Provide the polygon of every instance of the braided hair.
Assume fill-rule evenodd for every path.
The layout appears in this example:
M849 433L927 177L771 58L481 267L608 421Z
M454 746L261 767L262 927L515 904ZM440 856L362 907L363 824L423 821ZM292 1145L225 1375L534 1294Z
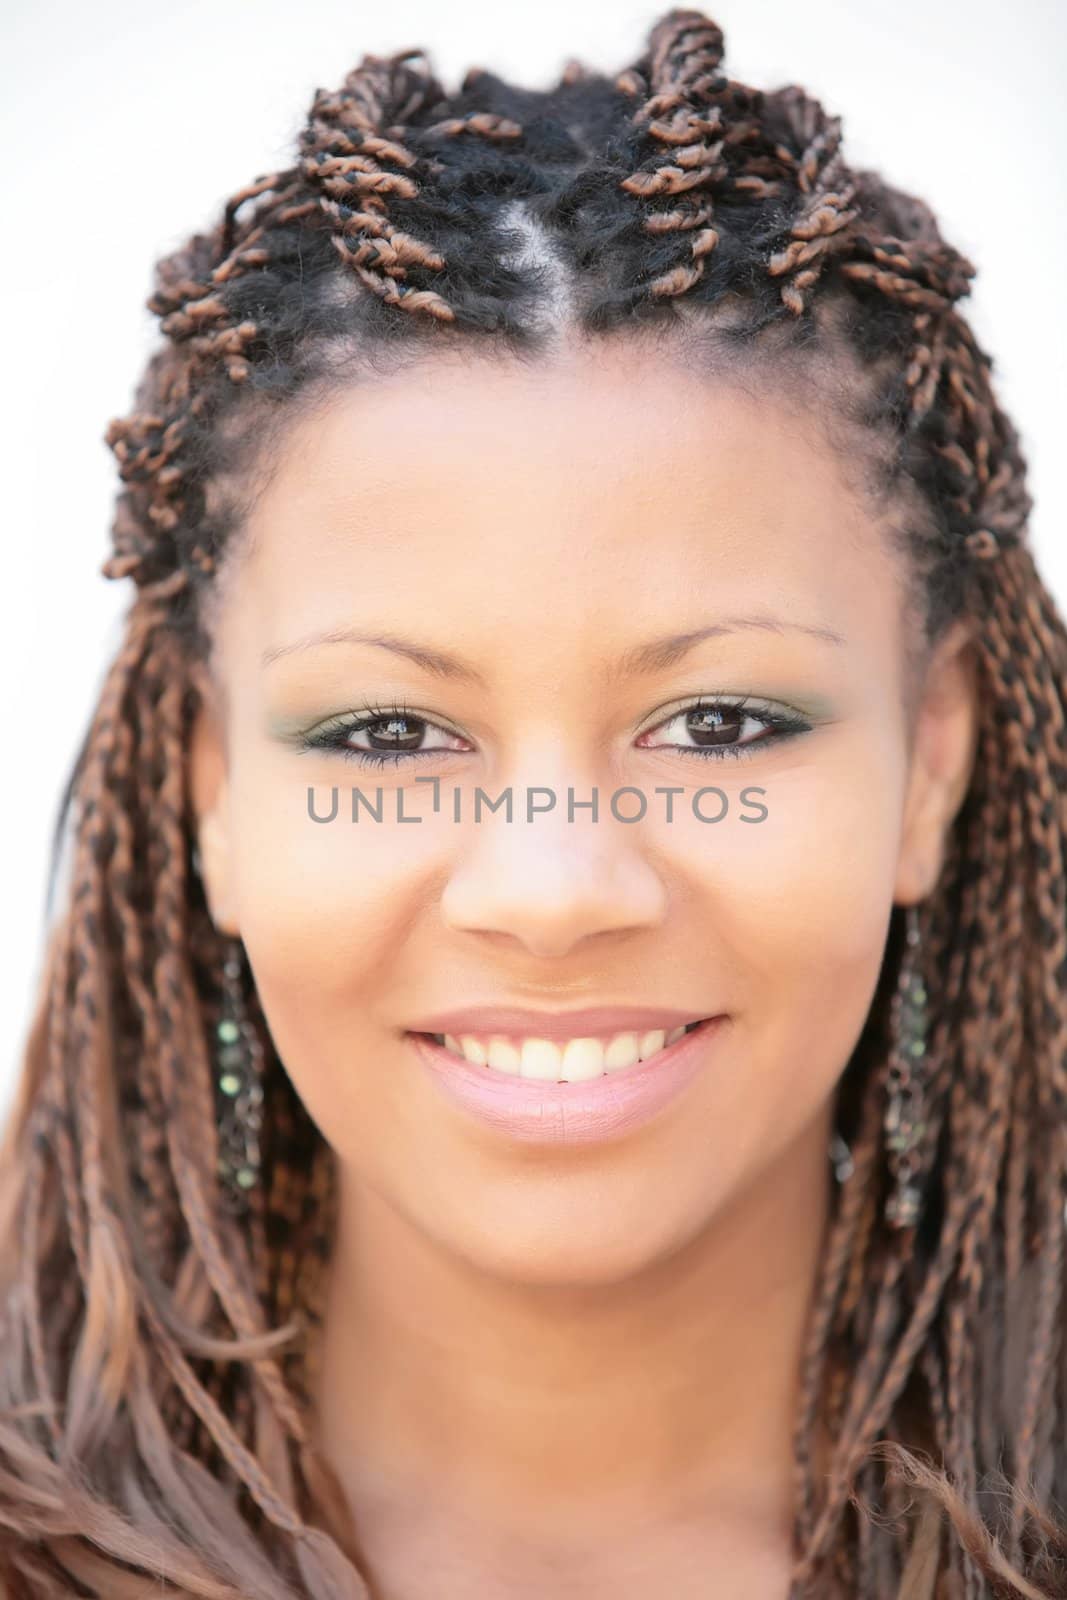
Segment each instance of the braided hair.
M972 616L982 676L978 757L936 890L921 909L933 982L927 1097L914 1177L924 1199L917 1226L890 1230L882 1219L889 1178L883 1132L889 997L903 953L895 922L868 1025L841 1081L835 1117L852 1164L835 1197L803 1354L797 1423L794 1600L848 1595L948 1600L1067 1594L1067 1355L1063 1306L1067 1125L1067 633L1026 543L1030 502L1017 434L994 396L991 362L958 309L976 269L943 239L928 206L845 162L840 121L797 86L761 92L727 76L722 29L699 11L673 9L654 22L638 60L612 77L570 61L550 90L526 91L477 66L448 94L421 49L363 58L335 91L317 90L290 167L261 176L228 199L215 225L159 262L150 302L166 339L149 360L131 412L107 429L121 479L105 576L133 581L134 598L60 806L51 871L69 831L70 865L1 1164L0 1581L7 1597L170 1594L232 1600L364 1595L338 1483L311 1443L301 1337L313 1329L336 1192L328 1151L271 1048L253 988L246 998L266 1043L263 1178L240 1219L220 1204L210 1039L224 951L198 876L184 766L217 604L279 431L340 387L453 347L531 361L556 342L624 337L683 348L688 359L825 384L833 414L864 430L866 487L902 509L896 527L930 642L959 615ZM817 1420L833 1440L826 1472L812 1464Z

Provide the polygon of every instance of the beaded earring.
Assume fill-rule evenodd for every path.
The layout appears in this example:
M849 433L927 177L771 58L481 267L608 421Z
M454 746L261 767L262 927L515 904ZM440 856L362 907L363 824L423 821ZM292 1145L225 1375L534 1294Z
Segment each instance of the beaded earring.
M260 1164L260 1135L262 1124L262 1045L246 1009L243 988L243 945L235 939L226 953L222 968L223 1002L216 1030L215 1073L219 1148L218 1171L226 1201L233 1212L241 1215L247 1208L249 1191L258 1183Z
M917 1150L925 1129L922 1114L923 1084L921 1070L926 1053L927 991L921 973L920 931L917 907L908 906L905 921L906 944L897 986L891 1005L892 1045L887 1074L888 1095L884 1118L884 1133L893 1185L885 1207L885 1219L894 1229L914 1228L920 1215L921 1193L916 1180L918 1160Z
M852 1175L854 1168L851 1149L839 1132L834 1131L831 1137L829 1148L829 1157L834 1173L834 1177L839 1184L846 1182Z

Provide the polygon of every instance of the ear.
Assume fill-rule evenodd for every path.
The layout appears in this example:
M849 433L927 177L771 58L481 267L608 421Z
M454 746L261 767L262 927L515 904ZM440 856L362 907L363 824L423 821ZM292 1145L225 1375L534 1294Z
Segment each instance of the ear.
M949 830L966 796L972 774L978 735L978 664L967 623L956 622L937 647L927 671L919 703L894 898L895 904L916 904L932 892L941 873Z
M220 931L235 936L239 934L232 893L232 864L226 746L223 715L217 690L206 670L199 667L194 674L200 702L194 717L190 741L189 762L190 801L195 823L201 875L212 920Z

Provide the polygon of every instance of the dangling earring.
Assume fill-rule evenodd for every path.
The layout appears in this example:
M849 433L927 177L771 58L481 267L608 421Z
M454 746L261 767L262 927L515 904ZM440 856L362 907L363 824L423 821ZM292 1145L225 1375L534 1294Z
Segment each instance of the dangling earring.
M884 1131L893 1186L885 1207L885 1219L892 1228L903 1229L917 1225L922 1195L915 1179L918 1164L917 1149L925 1130L922 1114L922 1068L926 1051L927 993L921 974L919 916L914 904L906 909L906 942L897 988L891 1004L892 1045L887 1074L888 1096L884 1120Z
M831 1136L829 1148L829 1158L834 1172L834 1176L839 1185L844 1183L853 1175L854 1167L851 1149L839 1132L834 1131Z
M242 984L243 948L240 940L233 940L223 961L223 1002L217 1027L215 1052L219 1150L218 1171L229 1208L240 1215L247 1207L248 1193L258 1181L260 1164L260 1135L262 1123L262 1045L246 1010Z

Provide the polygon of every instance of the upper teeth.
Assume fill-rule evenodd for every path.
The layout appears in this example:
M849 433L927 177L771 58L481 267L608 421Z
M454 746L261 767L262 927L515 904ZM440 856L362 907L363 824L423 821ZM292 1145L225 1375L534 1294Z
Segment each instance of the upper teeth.
M469 1062L515 1076L570 1082L587 1079L632 1066L672 1044L697 1023L669 1030L620 1033L607 1038L577 1037L558 1044L542 1038L532 1037L512 1041L501 1036L433 1035L438 1043Z

